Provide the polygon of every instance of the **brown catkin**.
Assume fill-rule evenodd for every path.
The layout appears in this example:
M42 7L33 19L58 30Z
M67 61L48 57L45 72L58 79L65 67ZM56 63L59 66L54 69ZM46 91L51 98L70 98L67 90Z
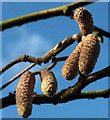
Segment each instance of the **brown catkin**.
M32 111L32 99L33 93L35 82L35 75L28 71L26 71L21 77L21 78L17 86L16 93L16 100L17 108L18 112L21 117L26 118L30 116Z
M83 47L81 51L79 59L79 64L78 62L79 66L79 71L83 74L87 75L87 74L91 73L94 68L97 61L98 55L99 57L100 50L100 46L99 41L96 36L92 34L89 34L85 37L86 36L82 37L83 43Z
M80 42L79 44L74 50L71 54L67 59L63 66L62 70L62 74L65 79L67 80L71 80L75 78L78 74L79 71L78 66L79 54L80 56L81 49L83 45L83 42Z
M44 94L49 97L55 96L53 95L56 93L57 89L57 81L55 76L54 73L47 68L43 68L45 69L42 69L40 74L41 82L41 89Z
M93 19L91 14L87 9L80 7L81 8L77 8L74 13L74 18L76 22L78 22L80 29L80 30L83 36L84 35L85 36L92 33L93 29Z

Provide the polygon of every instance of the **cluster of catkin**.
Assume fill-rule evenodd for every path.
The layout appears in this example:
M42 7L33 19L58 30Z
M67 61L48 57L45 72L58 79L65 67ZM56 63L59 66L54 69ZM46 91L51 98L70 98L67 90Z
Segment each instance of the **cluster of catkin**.
M71 80L75 78L78 74L79 72L85 75L89 74L93 69L99 55L100 49L99 41L96 36L92 34L93 28L93 21L92 16L89 11L84 8L83 8L79 7L81 8L76 9L74 13L74 19L78 22L82 36L82 40L76 48L71 54L66 61L62 69L62 73L63 77L67 80ZM17 108L18 112L21 117L26 118L30 116L32 112L32 98L34 90L35 80L35 74L28 71L26 71L21 77L20 81L18 83L16 91L16 100ZM41 70L39 76L41 80L41 89L44 94L48 97L50 97L54 96L57 90L57 81L55 76L54 73L47 68L45 68Z
M93 21L91 13L86 9L81 7L79 8L77 8L74 13L74 17L75 21L79 24L79 26L82 36L82 40L79 44L73 51L64 64L62 69L62 73L63 77L67 80L71 80L75 78L78 74L80 72L82 74L86 75L90 73L91 73L95 66L95 64L97 61L97 59L99 55L100 50L100 46L98 38L93 33L92 35L93 27Z
M32 73L28 71L26 71L21 77L21 78L17 86L16 93L16 100L17 108L18 112L21 117L26 118L30 116L32 112L32 98L34 90L35 80L35 74ZM56 93L57 89L57 83L54 73L47 68L45 68L41 70L39 75L41 79L41 89L44 94L49 97L55 96L53 95Z

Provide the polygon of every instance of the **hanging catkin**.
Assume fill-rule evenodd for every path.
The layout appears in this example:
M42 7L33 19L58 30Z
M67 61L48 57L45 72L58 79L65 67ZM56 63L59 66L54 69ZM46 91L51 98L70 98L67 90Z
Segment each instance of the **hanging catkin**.
M43 68L45 69L42 69L40 74L41 82L41 89L44 94L49 97L55 96L53 95L56 93L57 89L57 81L55 76L54 73L47 68Z
M26 71L22 76L17 86L16 93L16 100L17 108L18 112L21 117L26 118L30 116L32 111L32 98L35 82L35 75L28 71Z
M95 64L97 61L98 55L99 57L100 50L100 46L99 41L96 36L92 34L88 34L85 38L85 36L82 37L83 43L83 49L81 51L79 59L79 71L83 74L87 75L87 74L91 73L95 66Z
M78 22L80 29L80 30L83 36L84 35L85 36L92 33L93 29L93 21L91 13L86 9L81 7L79 8L77 8L74 13L74 18L76 22Z
M67 80L71 80L75 78L78 74L79 71L78 66L79 54L80 56L81 49L83 45L83 42L80 42L78 46L77 46L75 50L74 48L74 50L71 54L67 59L63 66L62 70L62 74L65 79Z

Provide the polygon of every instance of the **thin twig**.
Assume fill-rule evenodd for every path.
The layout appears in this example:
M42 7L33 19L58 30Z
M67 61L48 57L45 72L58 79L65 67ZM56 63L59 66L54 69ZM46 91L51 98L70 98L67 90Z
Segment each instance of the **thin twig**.
M95 26L94 27L94 31L93 29L94 32L98 31L100 35L110 38L110 33L103 30Z
M28 55L25 55L21 56L18 58L14 60L8 64L0 70L0 75L6 71L6 70L10 68L14 65L20 62L28 62L26 61L31 62L32 62L40 65L38 60L34 57Z
M0 91L7 87L7 86L13 82L25 72L30 69L36 65L34 62L33 64L32 64L26 68L26 69L19 73L10 80L0 88Z
M47 67L50 71L54 66L55 68L55 64L56 65L58 61L56 60L54 61L53 61L51 65Z
M66 60L68 57L69 56L64 56L66 57L61 57L55 58L55 59L52 63L52 64L47 67L50 71L54 66L55 68L55 66L57 63L58 62ZM36 72L31 72L36 75L40 74L40 71L34 71Z
M63 57L61 57L55 58L55 59L50 66L46 67L50 70L58 63L56 62L64 61L69 57L67 56Z

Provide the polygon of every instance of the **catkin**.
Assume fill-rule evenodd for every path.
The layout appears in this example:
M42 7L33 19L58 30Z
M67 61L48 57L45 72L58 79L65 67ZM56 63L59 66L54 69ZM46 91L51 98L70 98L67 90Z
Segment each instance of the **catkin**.
M54 73L47 68L43 68L45 69L42 69L40 74L41 82L41 89L44 94L49 97L55 96L53 95L56 93L57 89L57 81L55 76Z
M74 50L71 54L67 59L63 66L62 70L62 74L65 79L67 80L71 80L75 78L78 74L79 71L78 66L79 54L80 56L81 49L83 45L83 42L80 42L79 44Z
M92 33L93 29L93 19L91 14L87 9L80 7L81 8L77 8L74 13L74 18L76 22L78 22L80 29L80 30L83 36L84 35L85 36Z
M79 66L79 71L83 74L87 75L87 74L91 73L94 68L97 61L98 55L99 57L100 50L100 46L99 41L96 36L92 34L89 34L85 37L86 36L82 37L83 43L83 49L81 51L79 59L79 64L78 62Z
M26 71L22 76L17 86L16 93L16 100L17 108L18 112L21 117L26 118L30 116L32 111L32 98L35 82L35 75L28 71Z

